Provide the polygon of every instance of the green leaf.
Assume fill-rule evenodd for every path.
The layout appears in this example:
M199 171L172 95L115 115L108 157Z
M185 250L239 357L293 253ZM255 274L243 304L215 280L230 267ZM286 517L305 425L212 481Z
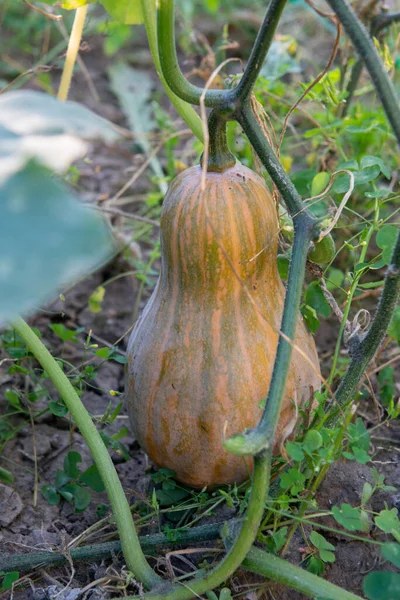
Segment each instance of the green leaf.
M381 158L369 155L364 155L361 159L361 169L362 169L376 165L379 165L381 173L383 173L387 179L391 179L391 171Z
M13 585L19 578L19 572L12 571L5 574L2 582L0 587L0 591L3 590L11 590Z
M63 9L70 10L76 9L90 3L96 2L98 0L64 0L61 5Z
M12 484L14 481L14 477L11 472L4 468L0 467L0 481L7 484Z
M21 171L0 184L0 323L6 320L10 320L18 314L32 311L52 296L58 288L74 280L97 265L111 253L112 247L111 235L108 227L99 215L85 206L66 188L49 176L49 171L31 163Z
M49 403L49 408L52 414L53 414L58 417L63 417L68 413L68 409L63 403L59 402L53 402L53 401Z
M90 311L94 313L102 312L101 311L102 303L104 298L105 292L105 288L102 286L98 286L95 290L90 296L88 302L88 306Z
M357 531L363 529L360 510L352 507L350 504L343 503L340 508L335 505L332 509L332 513L336 521L346 529L350 531Z
M307 478L297 469L293 467L286 472L282 473L280 481L280 487L283 489L291 489L292 494L296 495L304 489L304 484Z
M318 329L320 325L320 322L317 316L316 310L310 306L304 304L301 307L301 312L304 319L311 333L315 334Z
M143 23L143 14L141 9L140 0L99 0L100 2L112 17L118 21L126 25L139 24Z
M328 542L324 536L313 530L310 535L310 540L313 545L318 549L320 557L323 562L335 562L335 555L331 552L335 550L335 546Z
M354 456L355 460L360 464L367 464L371 459L371 458L365 450L357 446L353 446L352 449Z
M57 492L57 491L53 486L49 485L46 485L41 487L41 492L44 497L48 502L51 505L58 505L60 501L60 496Z
M302 446L305 452L310 454L322 446L323 442L323 439L319 431L315 430L309 430L306 434Z
M85 484L93 490L97 492L103 492L105 489L104 485L99 472L97 466L94 464L81 474L79 478L80 482Z
M398 600L400 597L400 575L396 573L381 571L383 572L373 572L368 574L363 581L363 591L369 600Z
M328 318L330 314L331 310L329 305L318 282L314 280L307 288L305 294L305 304L315 309L317 313L326 318Z
M232 596L231 591L227 588L222 588L220 591L220 593L219 600L232 600Z
M382 249L382 259L385 263L385 264L389 265L398 234L398 228L394 225L387 224L382 227L378 232L376 236L376 242L378 247Z
M11 389L6 389L4 392L4 396L7 400L10 405L16 408L20 408L21 406L18 394L13 390Z
M160 505L166 507L174 505L178 503L189 495L188 491L184 489L176 487L166 488L163 485L163 489L156 490L156 496L158 501Z
M82 105L72 102L60 102L53 96L42 92L21 90L6 93L0 96L0 153L2 157L0 172L2 181L13 175L33 159L56 171L63 171L75 160L87 153L87 144L81 140L101 138L111 142L120 136L113 124L98 116Z
M389 561L398 568L400 569L400 544L392 542L385 542L381 548L381 551L384 558Z
M370 445L370 436L361 418L357 418L355 423L349 425L350 443L354 451L353 446L356 446L368 452Z
M400 522L398 516L397 517L398 512L396 508L392 508L391 510L385 509L380 512L375 518L375 523L377 527L386 533L392 534L397 539L400 535Z
M83 105L76 102L68 101L62 102L52 95L42 92L30 90L19 90L5 93L0 96L0 125L17 135L51 136L68 133L83 139L103 139L108 142L114 142L120 135L118 128L109 121L97 115ZM63 151L60 146L57 151Z
M324 572L325 568L324 563L318 558L314 556L311 556L309 560L307 566L307 571L319 576Z
M296 461L302 461L304 458L304 453L302 449L302 444L301 444L297 442L287 442L285 447L287 452L291 459L292 459Z
M56 472L55 483L55 487L59 490L69 483L71 478L63 471L59 469Z
M81 512L86 509L89 504L91 500L91 495L89 491L85 488L77 484L74 484L73 500L76 512Z
M79 342L77 336L76 338L77 333L75 330L67 329L64 325L59 323L49 324L49 328L64 342L71 341L75 343Z
M73 10L81 7L92 2L98 1L96 0L64 0L61 5L62 8L66 10ZM48 3L50 2L45 2Z
M282 254L278 254L277 257L277 262L279 274L281 278L281 279L285 280L288 278L289 266L289 262L290 262L288 257Z
M64 458L64 472L71 478L76 478L79 476L80 472L77 464L82 462L82 457L78 452L74 451L70 451Z
M372 495L374 490L372 486L369 482L365 482L363 487L361 499L361 504L364 506L368 503Z
M319 172L313 179L311 185L311 197L317 196L323 192L327 187L329 183L331 178L329 174L325 172Z

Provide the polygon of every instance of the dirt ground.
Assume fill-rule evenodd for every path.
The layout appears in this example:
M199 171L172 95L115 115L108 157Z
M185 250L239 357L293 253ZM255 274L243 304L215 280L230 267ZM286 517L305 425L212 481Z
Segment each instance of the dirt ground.
M16 479L12 487L0 486L0 540L2 551L8 553L22 553L48 549L62 552L65 545L98 520L96 505L107 502L106 495L93 493L94 500L84 512L78 513L66 502L51 507L39 492L37 506L33 507L33 442L36 448L40 483L53 483L57 469L62 469L64 456L69 449L81 453L85 467L93 462L80 434L75 431L71 434L68 420L47 413L36 421L33 429L28 421L15 438L8 443L0 460L0 465L12 471ZM49 323L62 323L71 328L83 327L84 331L79 337L83 340L91 329L95 339L113 344L130 329L138 282L131 277L121 278L108 285L101 313L93 314L88 310L88 296L104 281L121 272L122 266L119 258L65 293L65 302L59 300L30 319L30 323L40 330L53 353L79 366L83 355L76 345L67 343L64 347L48 327ZM114 596L100 583L88 588L91 583L124 567L120 556L89 565L75 564L52 570L43 569L29 575L25 588L14 591L13 600L48 600L56 593L58 600L74 600L81 598L105 600ZM97 146L91 157L92 163L82 165L83 175L78 183L85 201L90 201L101 195L113 195L127 180L127 169L140 163L142 156L132 157L129 142L122 142L112 149ZM325 576L331 581L360 594L363 576L380 563L373 545L326 534L326 538L336 546L336 562L327 568ZM364 481L371 480L370 467L348 461L334 464L316 496L319 509L328 509L335 504L346 502L354 505L359 503ZM78 74L73 86L71 98L84 102L97 112L125 126L124 117L114 97L109 90L103 61L96 58L96 51L83 57L102 100L98 106L89 95L83 76ZM123 441L130 453L130 460L125 462L115 453L111 454L129 499L143 498L150 488L149 463L130 433ZM103 364L92 383L94 387L83 394L82 400L90 412L97 415L104 413L111 398L109 390L124 392L124 367L118 363L109 360ZM372 464L385 475L387 484L396 486L400 480L400 423L385 431L377 430L381 439L374 442L376 452ZM323 323L317 335L317 344L322 357L332 352L337 332L337 324L333 318ZM302 600L305 596L269 583L263 597L278 600ZM400 507L400 492L382 492L373 497L372 508L381 511L386 501L389 508ZM261 579L239 572L230 583L233 593L243 592L245 585L249 591ZM301 529L290 546L288 556L295 563L301 562L303 541ZM0 392L12 385L12 376L6 374L4 367L0 377ZM127 424L125 409L107 432L112 432ZM373 409L369 406L361 410L368 426L375 423ZM148 178L144 177L135 186L135 194L148 190ZM159 525L156 521L145 533L157 532ZM6 404L0 393L0 412L4 412ZM255 600L255 592L248 591L246 598ZM146 292L141 301L142 308L148 297ZM124 350L127 336L119 346ZM0 597L9 598L11 593L5 592ZM90 43L94 49L99 41L94 40ZM136 590L133 584L128 591L134 594ZM145 52L143 62L151 62ZM377 532L372 531L371 536L379 536Z

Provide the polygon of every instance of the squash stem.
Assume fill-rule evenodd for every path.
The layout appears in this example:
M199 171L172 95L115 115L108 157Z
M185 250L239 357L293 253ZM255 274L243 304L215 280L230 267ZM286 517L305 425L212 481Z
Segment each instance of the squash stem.
M162 581L149 565L142 552L128 502L110 456L90 416L69 380L51 354L25 321L21 318L17 318L12 324L13 327L49 376L82 434L96 464L107 492L117 526L126 563L130 571L149 588Z
M211 112L208 120L209 144L207 166L207 171L212 172L222 172L236 164L236 159L229 149L227 141L226 128L227 124L225 119L214 109ZM203 155L201 159L201 165L203 162Z

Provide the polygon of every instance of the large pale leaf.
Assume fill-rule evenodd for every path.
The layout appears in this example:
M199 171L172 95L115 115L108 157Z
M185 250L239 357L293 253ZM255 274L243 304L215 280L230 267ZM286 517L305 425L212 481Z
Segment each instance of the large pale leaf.
M33 157L46 166L52 169L60 172L65 170L72 162L85 154L87 150L87 144L80 139L69 134L51 135L29 135L25 136L16 134L9 131L0 125L0 183L24 167Z
M31 162L21 171L9 178L0 185L0 322L11 319L17 314L34 311L42 303L47 300L62 286L74 280L106 259L112 249L111 233L98 213L85 206L65 187L58 182L46 169Z
M110 122L97 115L79 103L69 101L65 102L58 101L55 97L43 92L27 90L17 90L0 95L0 125L14 133L22 135L58 135L67 133L86 139L102 139L108 142L114 141L119 135L116 127Z
M150 146L148 137L155 125L153 118L150 101L153 86L153 82L148 72L132 68L124 63L120 62L113 65L108 70L110 81L110 87L119 100L122 109L127 117L131 131L135 134L135 141L140 145L144 152L148 155L150 151ZM150 164L154 173L159 180L160 191L165 194L167 189L167 183L163 181L164 175L161 165L157 157L153 157Z
M112 123L98 116L82 105L72 102L61 102L52 96L41 92L31 91L14 91L0 96L0 182L4 180L23 167L30 159L35 159L46 166L57 171L65 170L72 162L85 154L88 146L79 138L114 141L120 134Z

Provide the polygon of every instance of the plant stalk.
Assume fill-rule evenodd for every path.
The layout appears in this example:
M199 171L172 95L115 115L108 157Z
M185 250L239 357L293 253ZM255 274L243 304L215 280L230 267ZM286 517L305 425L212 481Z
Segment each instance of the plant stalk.
M141 6L144 19L144 23L146 31L150 49L155 67L160 80L164 87L165 91L178 113L200 141L203 142L203 132L201 119L190 104L180 99L171 89L168 85L161 68L158 46L157 35L157 21L156 0L141 0Z
M159 592L145 594L145 600L189 600L194 596L200 596L208 591L221 585L233 574L242 563L250 549L257 535L258 530L264 511L266 496L269 487L271 463L271 452L267 451L254 458L254 469L251 493L247 509L241 524L240 530L235 541L225 557L216 567L200 579L193 579L186 582L184 587L178 583L173 588L165 589ZM143 600L143 596L126 597L126 600Z
M243 75L234 91L234 97L239 100L243 104L249 99L256 81L258 77L275 34L276 29L287 0L271 0L259 31L249 59L245 68Z
M313 574L278 557L263 551L253 546L243 563L243 567L247 570L278 582L298 591L311 598L325 598L331 600L362 600L362 598Z
M284 200L290 214L294 218L298 215L302 214L302 219L307 220L310 225L316 224L316 219L309 213L295 187L288 176L270 145L262 133L256 118L249 103L245 103L237 119L258 155L261 161Z
M162 580L152 569L146 560L140 546L127 499L110 456L90 416L69 380L50 353L39 338L22 318L18 318L11 324L48 375L56 388L83 436L96 464L108 495L119 534L126 563L130 571L149 588Z
M74 68L77 58L81 41L83 29L88 9L88 5L87 4L76 9L73 25L69 39L67 51L62 75L57 97L61 101L66 101L67 99L71 82Z
M204 91L203 89L190 83L185 77L180 69L176 51L175 42L174 5L174 0L159 0L157 25L159 54L161 69L168 86L181 99L191 104L200 105L200 100ZM222 90L208 89L205 95L204 104L208 107L217 107L220 109L224 106L231 104L234 97L233 90Z

